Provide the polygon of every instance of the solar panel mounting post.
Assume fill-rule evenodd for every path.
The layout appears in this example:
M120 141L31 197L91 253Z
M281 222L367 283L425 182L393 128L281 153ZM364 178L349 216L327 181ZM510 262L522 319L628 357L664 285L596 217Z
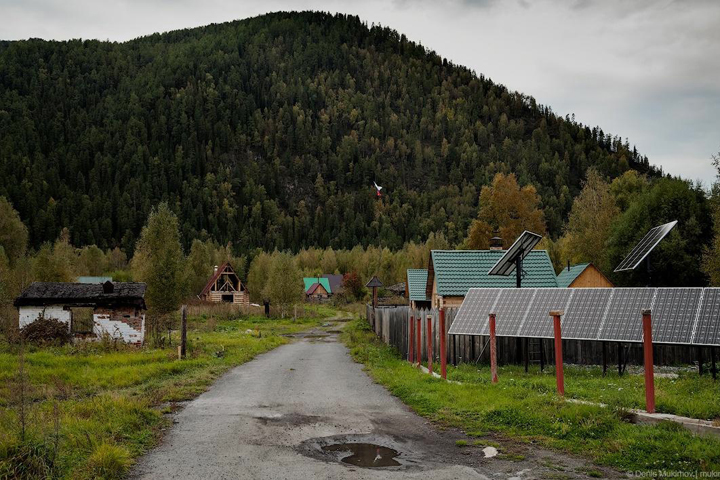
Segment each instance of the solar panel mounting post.
M519 254L516 260L516 288L521 288L521 282L522 274L521 276L522 268L522 254Z

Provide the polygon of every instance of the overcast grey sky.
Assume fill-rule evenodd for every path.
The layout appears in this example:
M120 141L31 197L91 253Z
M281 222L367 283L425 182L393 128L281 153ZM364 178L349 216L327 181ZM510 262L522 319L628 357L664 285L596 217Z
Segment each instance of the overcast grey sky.
M293 1L269 0L127 0L108 2L97 0L0 0L0 39L23 39L34 37L49 39L92 38L122 41L150 33L223 22L280 10L319 10L357 14L366 22L389 26L442 55L515 90L534 96L539 103L549 105L557 114L575 114L578 122L602 127L605 132L626 137L655 164L663 167L666 172L710 184L716 174L709 157L720 150L720 1L620 0L440 0L348 1L313 0Z

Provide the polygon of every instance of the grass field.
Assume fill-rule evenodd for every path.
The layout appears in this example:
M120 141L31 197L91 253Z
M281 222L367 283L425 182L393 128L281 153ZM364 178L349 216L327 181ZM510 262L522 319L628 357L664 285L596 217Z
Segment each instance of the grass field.
M355 359L365 364L370 375L419 414L443 425L459 428L471 436L481 437L491 432L526 442L536 442L545 446L588 457L597 463L628 471L670 470L687 472L704 471L720 471L720 438L694 436L678 424L667 422L655 426L628 424L627 408L642 408L644 404L642 377L612 374L602 378L600 369L565 366L566 396L608 404L608 408L568 402L556 395L553 368L541 374L537 368L526 375L521 367L502 367L499 371L500 383L492 385L488 367L462 366L458 368L448 366L448 378L463 383L455 384L431 377L410 366L396 351L379 341L361 319L346 326L343 338ZM676 379L657 379L657 407L667 412L706 418L720 417L720 383L688 373Z
M126 347L122 345L85 344L52 348L26 347L22 374L17 346L9 345L0 338L0 478L117 478L126 473L134 458L157 443L162 429L167 427L169 421L163 414L172 411L175 402L191 399L201 393L222 373L288 341L283 335L307 329L319 323L335 311L323 307L316 318L292 320L265 319L258 317L230 320L225 316L201 315L189 317L188 359L178 361L176 347L160 349Z

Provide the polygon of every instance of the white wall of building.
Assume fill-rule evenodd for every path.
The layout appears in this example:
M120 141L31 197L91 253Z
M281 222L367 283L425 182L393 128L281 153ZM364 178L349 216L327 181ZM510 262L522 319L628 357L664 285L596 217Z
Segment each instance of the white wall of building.
M93 314L94 324L94 333L99 337L107 334L112 338L122 339L125 343L142 344L144 340L145 314L141 315L142 320L141 329L137 330L126 323L121 321L111 320L109 314Z
M22 328L28 324L33 322L44 315L45 318L53 318L67 324L70 329L71 311L63 309L63 306L55 306L51 305L46 307L24 306L19 307L19 327Z

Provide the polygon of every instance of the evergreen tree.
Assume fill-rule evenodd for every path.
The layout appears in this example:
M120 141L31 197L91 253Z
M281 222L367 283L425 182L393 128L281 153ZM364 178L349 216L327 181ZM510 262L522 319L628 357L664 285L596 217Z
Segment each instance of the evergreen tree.
M133 272L136 279L147 284L145 299L148 307L149 331L157 336L164 317L170 313L176 311L185 295L184 268L184 258L180 241L178 218L170 209L167 203L163 202L156 207L152 209L145 226L143 227L132 263Z

